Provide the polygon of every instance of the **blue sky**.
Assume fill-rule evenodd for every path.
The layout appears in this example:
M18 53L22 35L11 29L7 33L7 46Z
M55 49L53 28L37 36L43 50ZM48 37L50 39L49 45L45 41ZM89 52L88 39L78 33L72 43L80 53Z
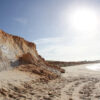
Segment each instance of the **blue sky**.
M4 30L5 32L20 36L25 38L25 39L36 43L38 52L45 58L49 60L62 60L66 61L79 60L89 60L100 59L100 55L99 57L100 51L100 47L98 43L100 42L99 35L100 37L100 31L99 27L100 23L100 0L0 0L0 29ZM77 23L78 18L77 20L76 16L78 16L78 14L81 15L87 14L84 19L84 17L80 16L79 19L83 24ZM80 27L85 27L86 26L89 28L82 28ZM81 30L76 31L79 27ZM83 13L80 13L82 8ZM93 29L95 30L92 30L93 27L97 27ZM93 15L95 17L89 17ZM73 18L72 16L76 15ZM72 22L76 21L75 23ZM86 20L85 21L81 21L84 20ZM91 28L92 31L90 31ZM94 23L97 22L99 23Z
M56 35L61 34L61 30L58 28L60 27L59 24L58 19L59 21L59 15L61 11L63 8L63 4L60 3L66 2L66 3L69 2L65 0L65 2L64 1L62 2L59 0L27 0L0 0L0 28L4 30L9 33L22 36L28 40L32 40L30 41L37 39L47 37L58 36Z

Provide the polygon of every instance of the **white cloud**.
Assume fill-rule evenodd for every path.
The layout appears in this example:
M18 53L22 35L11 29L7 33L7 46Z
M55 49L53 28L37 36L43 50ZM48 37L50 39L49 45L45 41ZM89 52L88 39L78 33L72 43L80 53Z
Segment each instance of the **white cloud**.
M21 24L27 24L27 19L20 17L18 18L14 18L15 21Z
M100 59L100 48L99 44L100 40L96 38L89 40L85 38L77 38L77 40L74 36L73 41L70 45L70 42L67 42L66 37L57 37L55 38L49 38L36 40L35 43L37 44L37 48L39 53L40 54L45 58L49 60L57 60L70 61L85 60L91 60Z

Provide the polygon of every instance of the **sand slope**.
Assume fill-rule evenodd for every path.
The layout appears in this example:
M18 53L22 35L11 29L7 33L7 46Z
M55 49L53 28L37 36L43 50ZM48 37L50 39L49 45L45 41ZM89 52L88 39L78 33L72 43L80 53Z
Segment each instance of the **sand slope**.
M55 80L48 81L48 79L46 82L45 78L41 77L40 76L36 74L32 74L25 72L24 72L17 70L10 70L8 71L4 71L0 72L0 100L59 100L61 91L60 91L63 85L63 80L62 80L59 78Z

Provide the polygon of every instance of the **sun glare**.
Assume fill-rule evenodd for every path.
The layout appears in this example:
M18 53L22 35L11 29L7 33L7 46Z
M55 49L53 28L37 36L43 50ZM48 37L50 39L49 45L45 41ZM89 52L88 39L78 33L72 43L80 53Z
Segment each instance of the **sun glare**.
M83 8L85 7L81 8L80 8L73 11L72 12L70 16L70 21L71 27L75 30L79 32L95 32L98 26L98 17L95 11L91 9L87 8Z

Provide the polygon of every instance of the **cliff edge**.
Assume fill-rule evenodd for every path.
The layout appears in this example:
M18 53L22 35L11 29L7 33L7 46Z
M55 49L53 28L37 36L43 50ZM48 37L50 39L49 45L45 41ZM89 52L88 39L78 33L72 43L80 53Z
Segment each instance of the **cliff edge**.
M20 37L12 35L7 33L2 30L0 30L0 71L7 70L7 69L11 69L15 68L21 71L29 72L34 73L39 75L44 76L50 79L55 78L59 76L60 76L61 72L65 71L59 67L55 66L53 66L47 62L39 55L36 49L36 45L34 43L30 42L27 41Z

